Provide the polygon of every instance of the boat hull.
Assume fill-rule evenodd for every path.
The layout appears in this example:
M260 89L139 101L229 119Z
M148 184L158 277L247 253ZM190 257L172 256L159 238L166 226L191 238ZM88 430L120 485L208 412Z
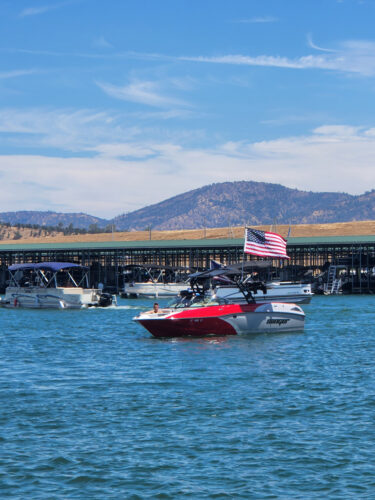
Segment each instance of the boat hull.
M265 303L263 304L237 304L187 309L181 311L163 310L158 314L144 313L133 319L138 322L155 337L160 338L187 337L199 337L212 335L217 336L255 334L259 333L294 332L303 331L305 315L299 307L293 304L279 303Z
M86 307L99 305L100 297L95 290L78 288L45 288L37 287L23 288L11 287L6 289L6 293L0 304L2 307L11 308L46 309L80 309Z
M142 298L154 298L173 297L177 295L182 291L187 289L189 285L185 283L136 283L132 284L126 285L125 284L124 291L121 295L125 298L129 297Z
M309 304L313 295L310 284L293 284L285 283L276 284L272 283L266 285L267 291L266 295L260 290L251 293L257 303L266 302L280 302L304 304ZM231 302L244 301L244 297L241 291L237 287L229 286L218 286L214 291L214 296L220 299L224 299Z

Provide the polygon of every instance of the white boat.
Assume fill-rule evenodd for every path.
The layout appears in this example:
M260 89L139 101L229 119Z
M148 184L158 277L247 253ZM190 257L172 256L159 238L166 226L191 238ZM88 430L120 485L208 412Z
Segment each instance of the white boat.
M212 268L206 271L190 275L190 279L195 279L202 283L206 282L204 288L206 292L210 292L213 298L224 299L230 302L243 302L244 299L243 292L238 285L244 286L250 289L255 302L259 303L270 302L299 303L308 304L313 296L311 284L306 284L287 281L271 281L267 282L259 281L258 275L258 271L270 266L267 261L256 261L254 262L233 264L227 267L219 264L216 268ZM244 271L248 274L248 278L242 279ZM255 271L255 275L250 273L250 271Z
M175 268L168 266L151 265L145 266L137 265L135 266L128 266L132 268L127 272L133 273L137 276L144 279L139 281L130 281L125 283L123 290L120 295L124 298L169 298L178 295L181 291L186 290L189 286L188 282L181 279L181 274L186 275L186 268Z
M62 262L46 262L42 263L16 264L9 267L10 281L5 293L5 297L0 300L0 306L8 308L63 309L78 309L88 307L105 307L111 305L115 302L112 296L97 289L89 288L88 281L88 269L77 264Z
M124 285L124 290L122 296L125 295L128 297L147 298L155 298L172 297L178 295L182 291L187 289L188 285L185 283L167 283L152 282L148 283L128 283Z
M265 302L278 301L290 303L301 303L306 304L310 303L313 293L312 294L311 284L306 284L287 282L270 282L265 283L266 293L261 289L256 290L253 295L256 302ZM231 302L235 302L239 300L243 299L243 295L237 286L233 285L219 285L213 289L213 295L218 298L225 299Z

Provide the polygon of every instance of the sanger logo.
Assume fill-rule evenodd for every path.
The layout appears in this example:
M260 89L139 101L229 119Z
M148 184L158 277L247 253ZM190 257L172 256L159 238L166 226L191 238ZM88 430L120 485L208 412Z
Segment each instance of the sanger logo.
M266 322L266 324L274 324L281 325L285 324L290 320L288 319L276 319L268 318Z

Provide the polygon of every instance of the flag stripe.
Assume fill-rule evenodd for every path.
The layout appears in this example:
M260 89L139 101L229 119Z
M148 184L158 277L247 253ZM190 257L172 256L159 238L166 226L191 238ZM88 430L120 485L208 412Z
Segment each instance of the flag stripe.
M279 249L275 249L263 248L258 246L252 245L246 245L245 247L245 251L251 251L251 250L265 254L269 253L270 254L281 254L285 256L286 253L285 250Z
M279 258L289 258L286 252L286 248L287 242L282 236L275 233L267 232L246 228L245 235L244 252L247 253L259 256L265 256Z

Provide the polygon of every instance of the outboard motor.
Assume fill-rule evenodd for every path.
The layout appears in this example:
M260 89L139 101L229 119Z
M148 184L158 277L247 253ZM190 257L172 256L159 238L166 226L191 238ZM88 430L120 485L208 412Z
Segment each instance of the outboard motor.
M113 302L113 298L111 294L109 293L101 293L99 300L98 306L101 307L106 307L111 306Z

